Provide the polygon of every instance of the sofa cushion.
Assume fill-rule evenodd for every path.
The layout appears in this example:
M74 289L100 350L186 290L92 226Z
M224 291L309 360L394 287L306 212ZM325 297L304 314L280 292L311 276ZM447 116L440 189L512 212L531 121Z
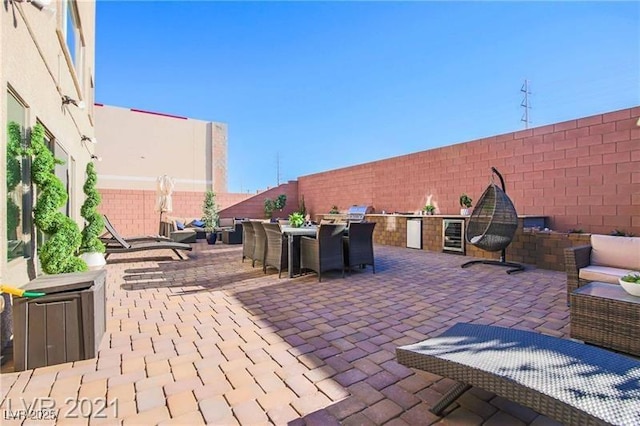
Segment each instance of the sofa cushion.
M592 248L591 255L591 265L606 266L617 268L640 271L640 237L623 237L593 234L591 237L591 244Z
M624 269L611 267L591 265L580 269L579 274L580 279L591 281L597 281L609 283L618 284L618 279L623 276L629 273L630 269Z
M235 223L235 219L233 218L220 218L219 221L219 228L233 228Z

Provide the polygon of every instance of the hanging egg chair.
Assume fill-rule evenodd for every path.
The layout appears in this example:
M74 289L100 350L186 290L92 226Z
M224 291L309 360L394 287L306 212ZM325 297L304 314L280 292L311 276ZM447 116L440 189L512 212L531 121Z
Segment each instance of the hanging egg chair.
M480 198L467 223L465 237L467 242L483 250L492 252L501 251L500 261L492 260L476 260L467 262L461 266L464 268L479 263L510 267L509 274L525 270L522 265L511 262L506 262L506 248L512 241L518 226L518 219L516 210L512 202L505 192L504 178L493 166L492 171L500 179L501 187L492 181Z

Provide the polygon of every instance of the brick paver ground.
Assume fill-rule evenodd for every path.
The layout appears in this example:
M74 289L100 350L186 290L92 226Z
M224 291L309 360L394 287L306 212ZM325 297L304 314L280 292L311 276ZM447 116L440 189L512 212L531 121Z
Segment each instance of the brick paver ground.
M468 257L376 245L376 275L368 268L342 278L339 273L328 273L320 284L315 275L278 279L276 271L264 272L241 260L241 246L211 245L198 242L186 261L171 260L167 257L116 256L109 259L107 286L108 329L95 359L0 375L1 409L38 397L55 397L61 416L72 409L73 401L106 401L110 404L100 412L107 418L64 418L58 424L105 424L136 425L167 424L224 424L361 425L378 424L399 425L446 424L483 425L517 424L548 425L556 423L514 403L477 388L469 390L439 418L427 410L455 382L426 372L415 372L395 363L395 347L433 337L459 321L490 324L535 331L561 337L568 337L568 311L565 300L565 274L536 268L510 277L503 268L481 264L462 270L460 266ZM22 423L2 420L3 425ZM55 423L37 420L38 425Z

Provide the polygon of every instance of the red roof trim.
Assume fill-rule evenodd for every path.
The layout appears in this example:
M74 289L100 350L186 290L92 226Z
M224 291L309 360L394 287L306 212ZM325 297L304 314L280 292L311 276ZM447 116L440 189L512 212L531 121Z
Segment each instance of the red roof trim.
M162 113L154 112L131 108L130 111L148 114L161 116L179 119L188 120L188 117L186 117L174 115Z

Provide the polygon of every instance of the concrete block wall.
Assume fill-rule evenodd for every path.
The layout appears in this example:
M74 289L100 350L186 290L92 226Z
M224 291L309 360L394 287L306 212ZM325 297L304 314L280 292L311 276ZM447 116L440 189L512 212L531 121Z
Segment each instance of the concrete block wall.
M551 229L562 231L578 228L587 232L607 234L618 228L640 235L640 127L636 124L640 116L640 107L626 109L481 139L378 161L301 177L298 182L300 196L304 195L307 208L314 215L328 212L334 204L343 211L353 204L373 205L377 212L413 212L423 207L430 195L441 214L457 214L460 208L458 200L462 193L468 194L476 203L490 181L492 165L504 175L508 193L520 215L549 215Z
M258 194L251 196L220 211L220 217L229 217L246 218L261 219L265 218L264 207L264 201L267 197L275 200L280 194L285 194L287 198L284 211L277 211L273 213L273 217L288 218L289 214L293 213L299 209L298 189L298 181L290 181L275 188L269 189Z
M99 189L102 199L99 209L102 214L106 214L119 232L125 237L140 235L157 234L159 230L160 213L155 210L156 192L151 190ZM179 217L201 217L204 198L204 193L178 191L173 193L173 212L164 214ZM216 195L216 201L221 210L229 206L250 198L251 194L223 193Z

